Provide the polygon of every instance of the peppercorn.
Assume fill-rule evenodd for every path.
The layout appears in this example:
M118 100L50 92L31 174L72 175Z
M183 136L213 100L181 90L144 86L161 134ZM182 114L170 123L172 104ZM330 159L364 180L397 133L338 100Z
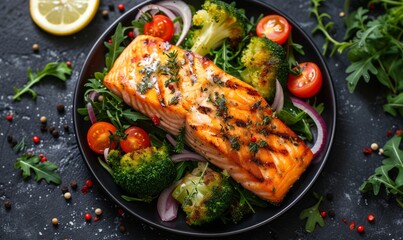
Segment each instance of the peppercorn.
M13 119L13 114L10 114L6 116L6 118L10 123Z
M118 4L118 7L119 11L124 11L125 10L125 6L122 4Z
M71 193L70 192L66 192L65 194L64 192L64 196L65 200L70 200L71 198Z
M357 227L357 232L362 233L363 233L365 229L364 230L364 226L360 225Z
M102 209L98 208L95 209L95 214L98 216L102 215Z
M38 53L40 48L39 46L40 45L36 43L32 45L32 49L34 53Z
M125 213L124 212L123 210L119 208L117 212L118 215L121 216Z
M77 182L74 180L70 182L70 185L73 190L76 190L78 186Z
M69 127L66 123L65 125L64 123L63 128L65 132L69 132Z
M113 4L109 4L108 7L110 11L114 11L114 5Z
M5 209L9 210L9 208L10 210L12 206L12 202L11 201L7 199L6 201L5 199L4 205Z
M88 186L84 185L81 190L81 191L83 194L87 194L89 191L89 190Z
M44 124L48 121L47 120L46 116L41 116L40 118L40 122Z
M370 146L370 148L374 151L378 150L379 148L378 144L376 143L372 143Z
M104 19L108 18L109 14L108 10L103 10L102 13L103 18L106 18Z
M323 218L325 218L327 215L326 211L321 211L320 214L322 217Z
M85 183L88 188L90 188L94 185L93 184L92 180L89 179L85 181L87 182Z
M134 34L133 31L129 31L127 35L128 35L129 38L134 38Z
M62 186L61 190L64 195L66 192L68 192L68 187L66 186Z
M54 130L55 130L57 129L53 126L50 126L52 127L48 127L50 128L48 129L51 134Z
M119 230L121 233L125 233L126 231L126 227L122 224L119 225Z
M34 136L33 138L33 142L36 144L38 144L40 142L40 138L38 136Z
M373 150L371 148L367 147L366 147L362 149L362 152L366 155L367 155L371 154Z
M64 104L60 103L58 103L56 107L58 112L60 113L64 113L65 109L65 108Z
M251 142L256 142L257 138L256 140L256 137L252 136L250 139Z
M57 130L53 130L51 133L51 134L54 138L58 138L60 136L58 131Z
M90 221L92 218L91 214L87 213L84 215L84 217L86 221Z
M382 155L384 152L383 148L380 148L378 152L379 155Z
M367 221L372 223L373 222L375 221L375 216L372 214L368 214L367 217Z
M66 63L67 67L72 68L72 62L68 60L67 62L66 60Z
M52 218L52 220L51 221L54 226L56 226L60 223L59 222L57 218Z
M43 157L39 160L42 162L46 162L47 160L47 158L45 157Z

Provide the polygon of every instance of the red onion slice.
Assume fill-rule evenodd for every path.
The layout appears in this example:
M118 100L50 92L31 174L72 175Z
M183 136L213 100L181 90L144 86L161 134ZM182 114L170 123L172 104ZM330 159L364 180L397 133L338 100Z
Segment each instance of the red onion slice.
M314 156L317 156L323 149L325 145L325 137L327 134L327 129L326 124L323 119L315 109L311 106L305 102L299 99L291 97L292 98L290 98L295 107L296 107L307 113L312 119L314 122L317 128L317 138L311 150L312 151Z
M176 45L180 45L186 36L191 26L192 22L192 15L191 11L189 7L185 2L178 0L166 0L158 3L158 5L165 7L172 11L181 16L183 24L181 34L176 44Z
M108 160L109 148L105 148L104 151L104 158L107 163Z
M274 99L272 104L271 107L273 111L279 112L282 110L284 103L284 94L283 89L279 81L277 79L276 82L276 91Z
M189 152L187 153L183 153L172 155L171 156L172 161L174 162L189 161L201 161L203 162L208 161L205 158L200 155L196 153Z
M92 124L96 123L97 121L93 108L91 103L89 103L91 102L87 103L87 109L90 120Z
M171 194L172 192L180 182L180 181L174 183L170 186L162 191L158 199L157 204L157 210L160 217L162 221L170 221L174 220L177 216L179 205L177 201L173 198Z

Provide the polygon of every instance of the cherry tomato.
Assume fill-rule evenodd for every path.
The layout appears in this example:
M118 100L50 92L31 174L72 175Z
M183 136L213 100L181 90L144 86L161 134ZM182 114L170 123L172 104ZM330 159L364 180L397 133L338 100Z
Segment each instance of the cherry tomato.
M103 154L105 149L108 148L113 149L117 146L116 145L113 140L112 142L111 139L111 135L115 133L116 129L116 127L110 123L106 122L97 122L92 125L88 131L87 136L87 141L90 148L95 152L99 154Z
M313 96L317 94L321 87L322 83L322 76L321 72L319 68L315 63L311 62L305 62L299 64L299 68L301 69L301 73L298 75L290 74L288 81L288 88L291 93L296 96L302 98L308 98Z
M149 136L146 131L145 132L142 128L135 126L133 126L124 131L126 135L127 135L125 139L120 141L120 145L123 151L127 153L132 152L139 149L151 146L151 144Z
M256 29L256 32L259 37L266 37L271 40L281 45L286 42L290 34L291 30L291 26L285 18L281 16L277 15L268 15L264 17L258 22Z
M144 25L144 34L162 38L163 39L167 41L171 40L174 34L174 25L171 19L164 15L158 15L158 14L153 16L152 21L148 22Z

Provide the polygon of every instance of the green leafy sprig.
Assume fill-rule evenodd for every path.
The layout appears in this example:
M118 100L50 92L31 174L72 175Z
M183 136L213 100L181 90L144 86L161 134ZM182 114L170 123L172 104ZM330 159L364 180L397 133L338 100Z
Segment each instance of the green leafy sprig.
M123 43L127 36L124 33L126 29L127 28L123 28L121 23L119 23L114 33L111 38L111 42L105 42L104 44L108 50L108 51L105 56L105 60L106 68L110 69L113 65L118 56L122 53L125 47L124 47L122 43Z
M331 57L336 51L342 53L348 50L348 58L352 64L346 68L347 78L347 86L350 92L354 92L360 80L368 82L372 79L377 79L379 83L385 86L388 91L386 95L386 103L383 107L384 111L394 116L400 115L403 116L403 85L399 78L403 75L403 13L403 1L377 0L373 0L368 4L380 4L385 10L377 16L371 15L370 11L361 7L349 14L349 5L350 1L346 1L345 5L346 21L346 32L344 41L338 41L331 36L330 32L334 25L329 14L319 12L319 6L326 0L311 0L312 6L311 12L316 18L318 23L317 27L313 30L314 33L319 32L325 36L325 42L323 46L323 55L327 53L328 49L332 48L330 55Z
M52 182L58 186L61 182L61 178L59 174L54 171L59 167L57 165L48 161L42 162L40 160L40 156L36 155L25 154L18 158L17 157L17 161L14 165L15 168L22 170L22 174L24 179L30 178L32 169L35 174L35 181L39 182L40 180L44 179L48 183Z
M21 100L21 95L26 94L24 93L29 93L31 94L33 99L36 99L37 95L36 91L33 90L32 87L34 85L44 78L50 76L52 76L59 79L64 81L66 80L68 75L71 75L72 70L71 69L71 68L67 66L67 64L63 62L61 63L53 62L49 62L51 63L46 64L44 68L45 69L39 70L38 69L36 73L33 73L31 68L28 68L28 81L22 88L18 88L14 87L15 94L14 95L12 100L17 101Z
M383 156L387 157L382 161L382 165L380 167L376 168L374 174L364 181L359 190L363 192L368 192L372 191L373 195L378 195L383 186L388 194L396 195L396 198L400 206L403 207L403 151L400 147L402 140L402 135L400 134L396 135L387 142L383 148Z
M314 230L317 224L322 228L325 224L323 218L320 214L319 208L321 203L323 199L323 196L319 196L319 195L314 193L315 197L318 198L318 202L313 206L303 210L300 214L299 218L302 220L307 219L305 227L306 232L312 233Z

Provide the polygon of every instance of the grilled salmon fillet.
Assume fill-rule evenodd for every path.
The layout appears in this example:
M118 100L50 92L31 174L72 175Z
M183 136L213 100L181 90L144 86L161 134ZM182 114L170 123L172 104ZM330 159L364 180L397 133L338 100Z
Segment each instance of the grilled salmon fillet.
M280 203L286 194L311 162L313 155L309 147L289 128L282 121L277 118L264 98L250 85L226 73L206 58L172 45L161 39L149 36L142 35L135 38L117 59L109 72L104 79L105 86L120 97L130 106L136 110L150 117L157 117L161 120L159 127L174 135L178 135L182 127L185 127L185 140L188 145L215 165L227 171L234 180L261 198L276 204Z

